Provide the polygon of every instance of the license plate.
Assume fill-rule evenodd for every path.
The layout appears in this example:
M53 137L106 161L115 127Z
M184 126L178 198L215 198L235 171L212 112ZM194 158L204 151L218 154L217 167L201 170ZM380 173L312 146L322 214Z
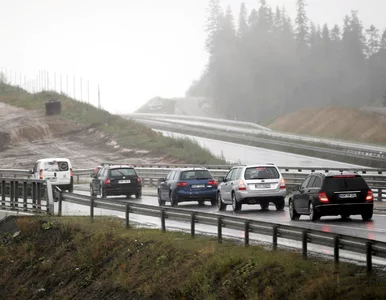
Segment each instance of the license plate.
M339 198L344 199L351 198L355 198L358 196L354 193L350 194L339 194Z
M192 185L192 188L205 188L205 185L201 184L203 185Z
M257 184L256 183L255 188L269 188L272 186L269 184Z
M131 183L131 181L129 180L119 180L119 182L117 183L122 184Z

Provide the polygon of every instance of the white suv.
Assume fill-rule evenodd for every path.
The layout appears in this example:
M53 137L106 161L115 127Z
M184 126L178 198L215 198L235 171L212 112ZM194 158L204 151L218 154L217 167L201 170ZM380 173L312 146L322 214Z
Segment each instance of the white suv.
M285 206L286 189L285 180L277 167L272 164L265 164L261 165L236 166L231 169L225 177L219 177L218 182L219 184L217 194L217 204L220 211L226 210L227 205L232 205L232 207L235 212L239 212L244 204L252 205L259 204L263 210L268 209L270 202L275 204L277 210L283 210Z

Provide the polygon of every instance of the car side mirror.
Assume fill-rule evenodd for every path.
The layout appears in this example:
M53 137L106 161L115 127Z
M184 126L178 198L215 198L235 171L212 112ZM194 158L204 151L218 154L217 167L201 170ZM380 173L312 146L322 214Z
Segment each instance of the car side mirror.
M218 182L220 183L225 182L225 178L221 176L222 177L218 177Z

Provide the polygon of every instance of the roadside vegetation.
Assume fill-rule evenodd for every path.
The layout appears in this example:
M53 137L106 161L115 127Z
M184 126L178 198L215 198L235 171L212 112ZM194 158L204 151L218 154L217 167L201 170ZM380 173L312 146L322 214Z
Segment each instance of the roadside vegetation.
M220 245L211 237L198 237L191 239L187 234L172 232L163 233L152 229L124 229L122 220L107 218L96 218L94 224L90 223L88 218L76 217L57 218L37 217L19 217L16 223L20 234L13 238L10 233L8 241L0 246L0 267L2 271L0 278L0 299L69 299L73 298L84 299L162 299L348 299L383 299L386 294L386 283L383 272L367 276L362 267L343 263L336 270L332 263L313 260L303 260L298 253L278 251L274 253L257 246L243 247L227 241Z
M113 136L122 147L126 147L131 149L148 151L153 155L162 155L178 162L197 164L221 164L225 163L224 159L213 156L211 152L207 149L202 148L196 141L186 138L176 138L166 137L132 120L128 120L86 103L77 101L55 92L41 92L34 94L29 93L23 89L5 84L0 82L0 101L10 105L30 110L44 111L46 102L50 100L61 100L62 112L58 118L64 118L82 124L95 126L105 133Z

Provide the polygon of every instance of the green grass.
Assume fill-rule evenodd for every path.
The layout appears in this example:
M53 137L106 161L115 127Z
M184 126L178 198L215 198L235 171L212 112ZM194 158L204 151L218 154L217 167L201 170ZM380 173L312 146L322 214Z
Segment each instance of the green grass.
M0 82L0 101L11 105L29 110L44 110L46 102L50 100L60 100L62 104L62 112L61 117L78 123L94 125L98 127L106 133L115 137L117 141L121 146L136 150L148 150L152 154L157 156L162 155L185 163L200 164L221 164L225 163L224 159L215 156L207 149L202 148L196 141L186 138L176 138L166 137L134 121L125 119L119 116L110 113L83 102L76 101L66 96L53 92L42 92L35 94L31 94L20 88L14 87Z
M183 233L163 233L157 230L143 229L135 229L125 230L121 220L105 218L96 218L94 224L90 224L88 218L76 217L61 218L35 217L24 217L16 221L22 233L7 244L0 246L0 267L2 271L0 278L0 299L30 299L35 293L35 298L76 299L93 299L96 295L101 299L287 299L385 299L386 291L386 283L381 273L366 276L361 267L342 263L337 270L332 263L313 260L303 260L300 254L280 251L272 252L253 246L246 248L227 241L219 245L214 238L198 237L194 239Z

